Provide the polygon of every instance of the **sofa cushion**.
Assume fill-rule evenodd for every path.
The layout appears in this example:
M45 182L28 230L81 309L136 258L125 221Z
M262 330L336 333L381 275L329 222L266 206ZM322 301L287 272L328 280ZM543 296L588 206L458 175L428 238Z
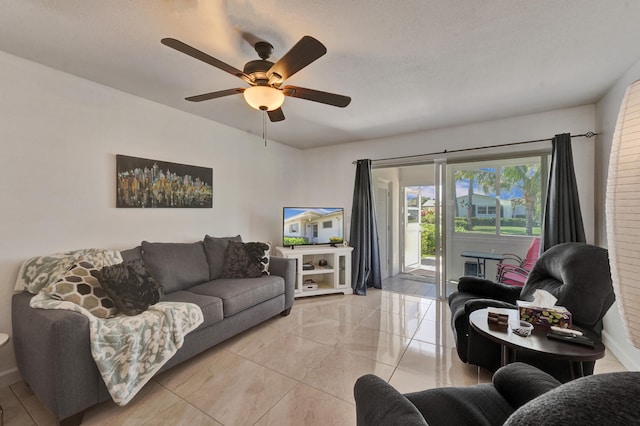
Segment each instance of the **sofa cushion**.
M262 275L268 275L269 255L270 246L266 243L256 242L245 243L230 241L227 246L223 271L222 278L256 278Z
M223 279L223 278L189 288L188 291L199 294L222 298L224 317L228 317L260 303L281 295L285 293L285 284L283 278L275 275L270 275L257 278Z
M205 282L209 280L209 269L202 241L191 243L155 243L142 241L142 260L155 279L162 287L165 293L186 289L191 286Z
M141 246L138 246L133 248L121 251L120 253L123 261L127 261L139 259L142 259L142 250Z
M91 271L92 275L97 278L101 286L115 303L118 309L129 316L137 315L147 310L149 306L158 302L161 294L161 288L145 268L142 260L134 260L96 270Z
M198 294L188 291L177 291L169 294L165 294L161 296L161 301L170 302L176 302L191 303L195 304L201 308L203 315L204 321L197 329L205 328L223 319L223 306L222 301L220 298Z
M92 264L86 261L81 261L72 266L63 276L62 278L53 284L44 288L43 292L54 299L68 301L76 304L86 309L95 316L101 318L112 318L117 312L116 305L101 286L97 279L90 272L97 271L96 267Z
M233 237L213 237L206 235L203 242L206 256L209 267L209 278L213 280L221 277L223 271L225 260L225 256L227 245L229 241L241 242L242 240L240 235Z

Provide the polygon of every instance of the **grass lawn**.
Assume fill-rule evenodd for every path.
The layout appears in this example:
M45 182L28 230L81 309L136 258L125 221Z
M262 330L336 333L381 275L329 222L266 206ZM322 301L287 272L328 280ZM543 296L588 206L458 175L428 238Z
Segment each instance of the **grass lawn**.
M501 230L501 235L519 235L526 236L526 227L517 227L503 226L499 229ZM495 226L474 226L470 233L495 234L496 230ZM533 235L540 235L541 229L540 227L533 227Z

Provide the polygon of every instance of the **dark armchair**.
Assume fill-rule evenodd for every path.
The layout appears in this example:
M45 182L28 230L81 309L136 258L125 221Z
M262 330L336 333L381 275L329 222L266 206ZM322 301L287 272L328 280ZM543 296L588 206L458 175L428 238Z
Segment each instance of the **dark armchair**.
M366 375L359 378L354 387L354 393L358 426L411 426L415 425L450 426L505 425L509 426L574 425L625 425L640 424L640 404L636 397L640 391L640 372L624 372L601 374L580 378L564 385L551 376L527 364L514 363L500 369L494 374L492 382L468 387L449 387L430 389L403 395L382 379L374 375Z
M462 361L495 371L500 365L500 346L483 337L470 327L468 319L471 312L488 307L516 308L516 300L532 301L535 290L540 289L548 291L559 300L555 304L566 307L572 314L573 323L600 336L602 329L602 318L615 300L609 266L608 251L600 247L582 243L567 243L554 246L541 255L529 275L524 287L507 285L473 277L462 277L458 284L458 290L450 295L448 300L452 316L452 323L458 355ZM555 360L551 361L540 357L533 358L518 353L516 360L526 362L537 366L562 381L570 380L570 364ZM595 362L583 363L584 374L592 374Z

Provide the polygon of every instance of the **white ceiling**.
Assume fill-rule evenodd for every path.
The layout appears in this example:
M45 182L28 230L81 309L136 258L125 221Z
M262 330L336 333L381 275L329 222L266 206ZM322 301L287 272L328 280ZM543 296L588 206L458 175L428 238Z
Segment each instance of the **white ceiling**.
M239 95L198 103L186 102L183 97L247 85L243 81L161 44L161 37L175 37L241 70L246 61L259 58L251 46L241 36L245 31L274 44L273 61L288 51L303 35L312 35L324 43L329 53L291 77L286 83L351 96L353 102L345 109L288 97L283 106L286 121L266 125L269 139L300 148L345 143L591 103L596 101L640 56L640 0L272 0L4 0L0 9L0 50L257 135L262 135L262 113L250 108Z

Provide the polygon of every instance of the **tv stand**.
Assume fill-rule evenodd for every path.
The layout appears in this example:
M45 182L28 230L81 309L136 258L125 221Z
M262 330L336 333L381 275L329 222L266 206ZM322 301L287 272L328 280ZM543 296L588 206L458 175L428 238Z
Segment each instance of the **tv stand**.
M304 297L317 295L337 293L352 294L351 281L351 257L352 247L344 246L333 247L329 246L298 246L295 250L285 247L275 247L277 255L287 258L297 259L296 282L294 297ZM308 269L311 264L313 269Z

